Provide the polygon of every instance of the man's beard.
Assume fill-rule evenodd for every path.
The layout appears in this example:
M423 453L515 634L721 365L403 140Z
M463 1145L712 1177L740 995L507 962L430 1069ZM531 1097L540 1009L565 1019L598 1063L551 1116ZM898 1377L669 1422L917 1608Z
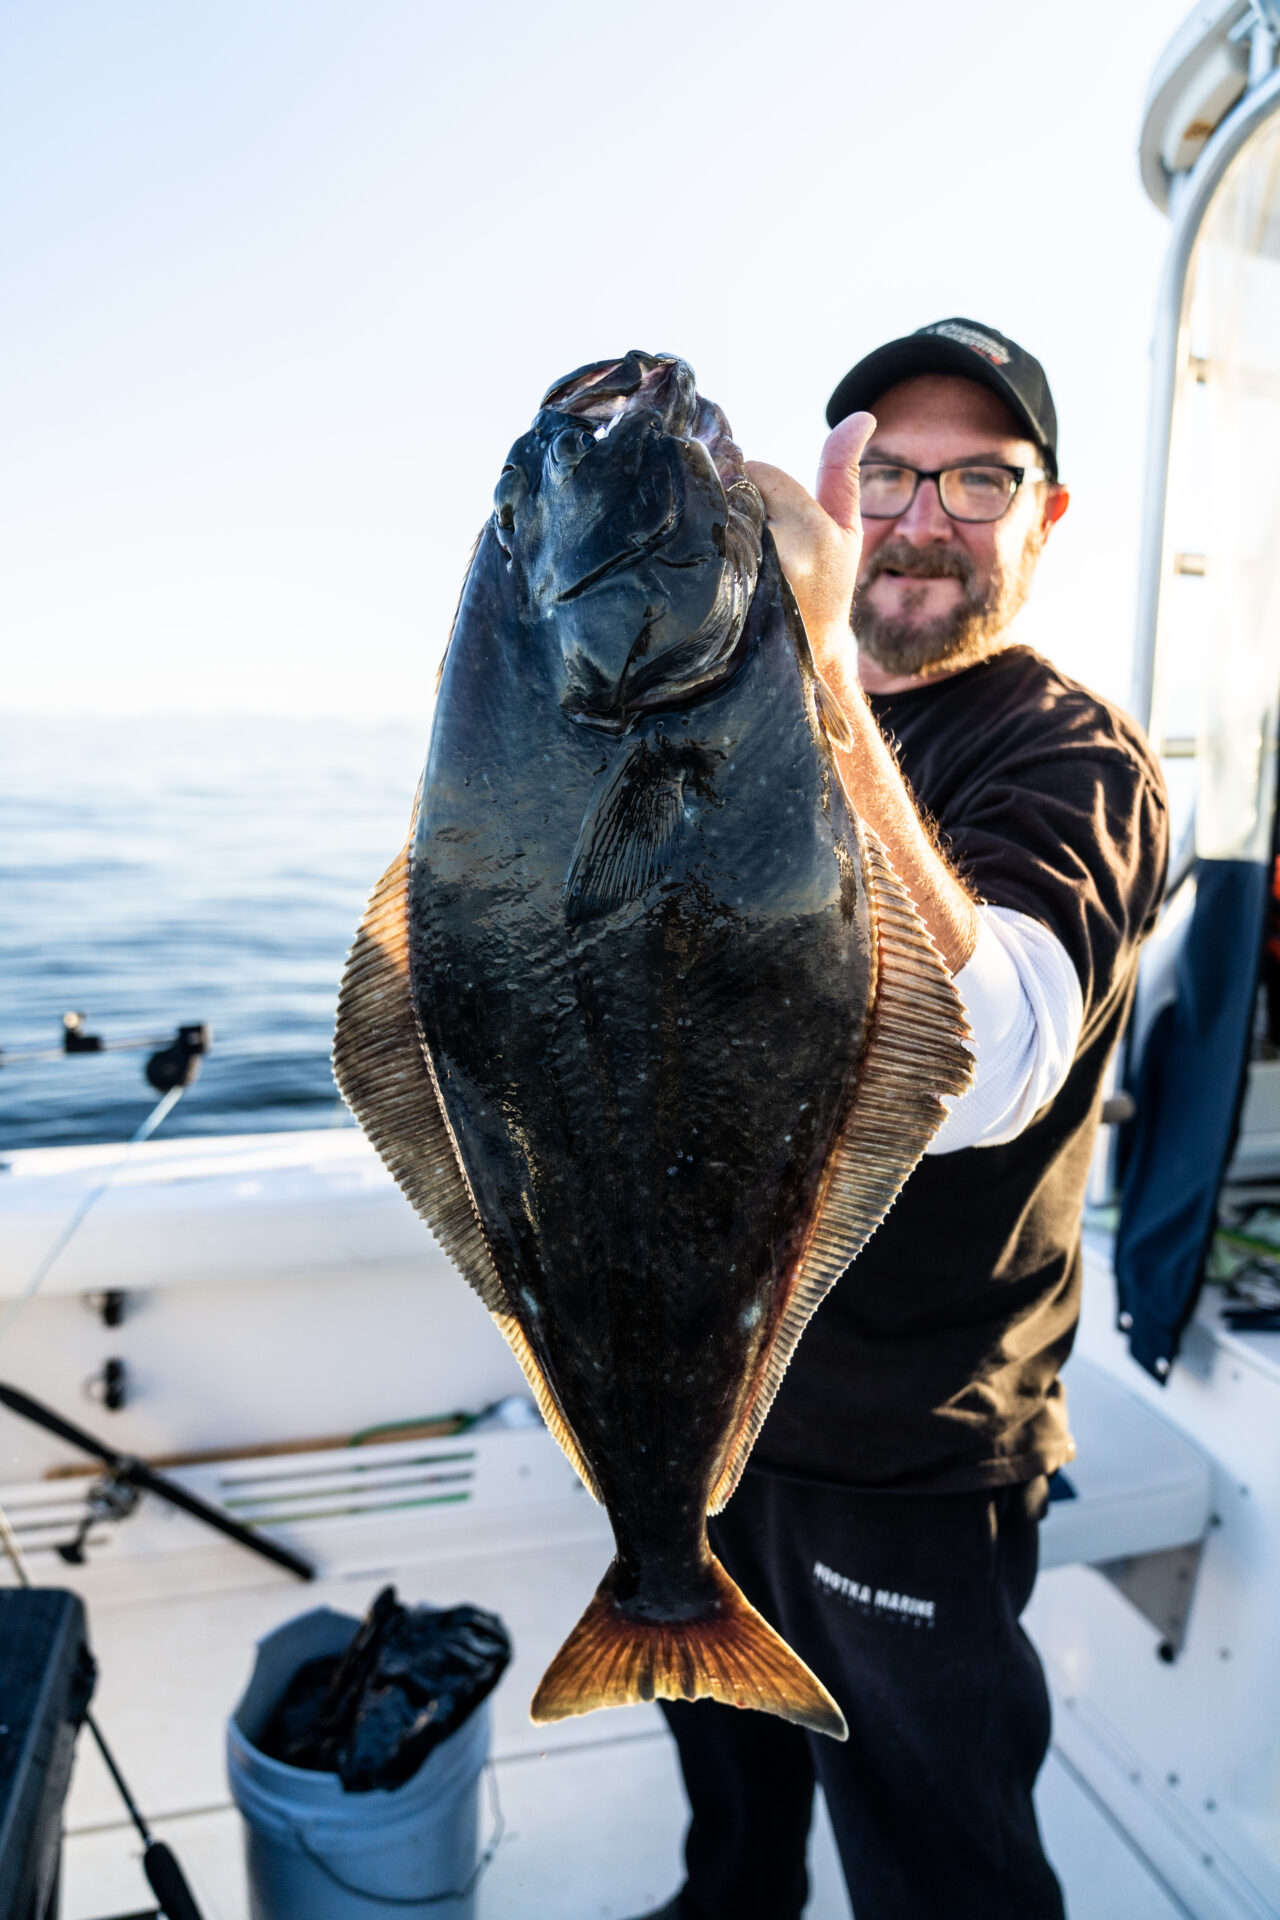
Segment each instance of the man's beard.
M1007 630L1025 602L1043 541L1031 533L1015 568L994 568L984 588L977 587L975 563L965 549L938 543L922 548L900 539L888 539L873 552L860 579L853 604L852 625L859 648L887 672L917 676L969 667L997 652L1007 643ZM961 584L962 596L950 611L926 622L880 614L866 599L866 590L879 575L890 570L913 579L956 578Z

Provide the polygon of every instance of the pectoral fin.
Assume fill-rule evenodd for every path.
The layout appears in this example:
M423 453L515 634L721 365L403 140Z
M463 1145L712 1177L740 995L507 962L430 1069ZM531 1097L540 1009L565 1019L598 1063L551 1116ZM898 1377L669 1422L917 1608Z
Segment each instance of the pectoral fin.
M599 782L580 827L564 891L567 918L572 924L605 913L639 897L667 869L684 823L684 769L660 749L641 739L622 748Z

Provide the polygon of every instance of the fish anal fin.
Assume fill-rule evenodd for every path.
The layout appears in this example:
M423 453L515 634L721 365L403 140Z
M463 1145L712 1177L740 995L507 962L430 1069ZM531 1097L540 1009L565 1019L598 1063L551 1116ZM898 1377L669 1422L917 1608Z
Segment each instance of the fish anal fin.
M419 1216L489 1310L522 1367L546 1423L595 1499L600 1494L564 1413L519 1324L494 1261L440 1096L433 1066L417 1020L410 987L407 897L412 833L375 888L347 960L341 984L332 1061L336 1082L353 1114Z
M668 866L684 818L683 769L662 751L641 740L623 746L593 793L580 828L564 889L566 915L571 924L605 913L641 896Z
M972 1081L973 1059L964 1042L971 1038L951 975L880 841L863 825L864 866L874 931L876 966L875 995L853 1097L828 1162L815 1216L765 1361L713 1487L708 1511L718 1514L734 1490L801 1337L814 1311L884 1218L946 1115L939 1096L963 1094Z
M544 1422L595 1500L602 1501L598 1483L565 1416L560 1402L545 1374L519 1321L509 1311L494 1316L501 1331L521 1367Z
M802 1661L746 1599L718 1562L711 1560L712 1595L706 1616L663 1622L630 1614L614 1595L612 1567L585 1612L543 1676L530 1707L534 1723L545 1723L603 1708L659 1699L712 1701L770 1712L797 1725L844 1740L848 1730L839 1706Z

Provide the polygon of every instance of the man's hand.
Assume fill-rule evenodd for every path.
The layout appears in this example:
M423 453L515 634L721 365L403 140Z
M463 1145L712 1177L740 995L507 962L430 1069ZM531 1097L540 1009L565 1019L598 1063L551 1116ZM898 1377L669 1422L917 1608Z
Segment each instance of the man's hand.
M849 624L863 537L859 512L859 461L876 424L872 414L856 413L841 421L826 440L819 463L816 499L784 471L762 462L747 462L748 472L762 494L781 565L798 603L817 665L842 704L857 696L857 659Z

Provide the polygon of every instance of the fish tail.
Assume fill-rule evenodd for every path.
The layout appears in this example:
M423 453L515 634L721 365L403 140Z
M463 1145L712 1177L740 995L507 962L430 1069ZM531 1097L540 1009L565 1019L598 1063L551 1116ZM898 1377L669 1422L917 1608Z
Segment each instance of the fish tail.
M662 1698L693 1701L703 1699L769 1712L808 1729L845 1741L848 1730L839 1706L796 1654L752 1606L714 1557L710 1567L715 1592L706 1616L665 1623L629 1613L612 1592L613 1566L542 1678L531 1704L532 1721L544 1723L608 1707Z

